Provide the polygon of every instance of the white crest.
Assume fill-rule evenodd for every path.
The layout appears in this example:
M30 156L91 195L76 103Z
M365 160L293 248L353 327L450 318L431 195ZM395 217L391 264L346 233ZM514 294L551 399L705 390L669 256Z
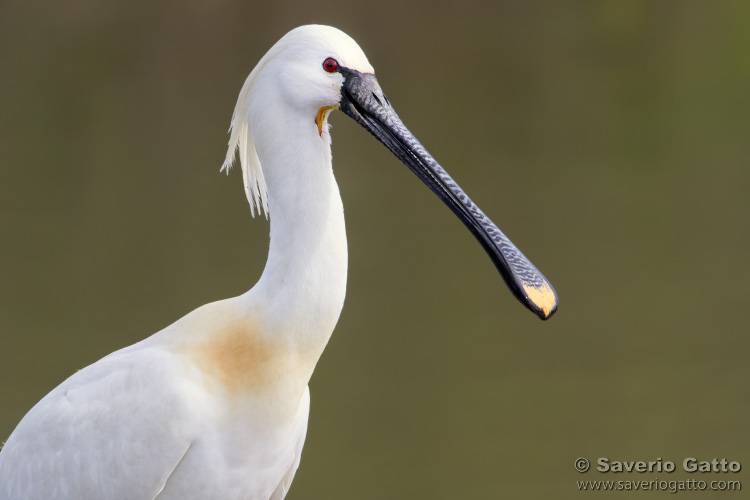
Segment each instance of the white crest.
M269 212L267 194L267 188L259 158L257 154L249 124L249 114L250 94L258 74L273 55L275 45L259 62L247 78L241 90L233 115L229 131L231 133L226 157L220 171L229 173L235 161L235 153L239 148L239 157L247 199L250 205L252 217L255 217L256 209L259 215L263 210L268 218Z

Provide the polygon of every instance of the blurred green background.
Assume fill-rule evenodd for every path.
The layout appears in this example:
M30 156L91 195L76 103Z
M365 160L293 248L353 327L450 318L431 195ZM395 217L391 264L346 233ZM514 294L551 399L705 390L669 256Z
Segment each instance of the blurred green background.
M557 287L561 305L555 318L542 323L515 301L479 245L432 193L362 129L340 113L332 115L334 166L346 208L350 254L349 291L341 320L311 382L313 400L307 444L289 499L480 498L579 498L576 479L740 479L750 488L749 364L750 200L750 3L741 1L555 1L317 2L185 1L145 2L0 0L0 440L4 440L31 406L66 377L112 351L150 335L203 303L243 293L259 278L267 251L268 222L251 219L239 173L219 175L232 110L243 80L266 50L290 28L307 23L331 24L344 30L362 45L401 118L449 172ZM723 475L576 473L572 464L578 456L616 460L669 460L725 458L742 462L746 470L729 478ZM705 493L700 498L740 498L742 493ZM605 496L630 499L631 492Z

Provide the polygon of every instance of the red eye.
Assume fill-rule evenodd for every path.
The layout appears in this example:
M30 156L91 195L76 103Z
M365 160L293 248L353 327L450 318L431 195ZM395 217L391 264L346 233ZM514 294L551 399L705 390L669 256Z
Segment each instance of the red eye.
M337 71L338 67L338 63L335 58L328 57L323 63L323 67L326 72L332 73Z

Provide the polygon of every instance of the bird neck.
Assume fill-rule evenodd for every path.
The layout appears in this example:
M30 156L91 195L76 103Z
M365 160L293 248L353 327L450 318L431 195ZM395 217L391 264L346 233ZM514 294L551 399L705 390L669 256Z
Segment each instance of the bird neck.
M257 151L267 182L270 223L270 242L268 258L265 269L258 283L247 295L260 306L268 334L285 343L302 355L304 363L310 365L309 374L320 356L338 320L344 302L348 258L342 200L332 171L330 141L327 130L319 134L312 115L308 120L286 120L284 131L266 129L255 135Z

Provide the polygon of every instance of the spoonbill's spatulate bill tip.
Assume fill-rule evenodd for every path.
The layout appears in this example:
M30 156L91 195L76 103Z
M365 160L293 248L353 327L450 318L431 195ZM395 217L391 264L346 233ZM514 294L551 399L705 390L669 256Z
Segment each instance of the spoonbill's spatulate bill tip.
M524 288L528 302L534 305L533 311L543 320L547 320L557 311L558 301L556 293L549 283L545 282L539 286L525 285Z
M271 214L269 256L260 280L244 295L204 305L143 341L120 350L73 374L29 411L0 450L0 500L12 499L203 500L281 500L286 495L298 466L306 434L310 400L308 382L338 320L344 302L348 256L342 203L332 169L328 115L337 107L369 131L419 177L454 212L483 246L515 297L544 320L557 309L557 296L548 281L461 189L402 123L374 77L374 70L357 44L340 30L323 26L303 26L288 33L267 52L244 83L232 118L229 148L222 170L232 167L237 150L251 212Z

